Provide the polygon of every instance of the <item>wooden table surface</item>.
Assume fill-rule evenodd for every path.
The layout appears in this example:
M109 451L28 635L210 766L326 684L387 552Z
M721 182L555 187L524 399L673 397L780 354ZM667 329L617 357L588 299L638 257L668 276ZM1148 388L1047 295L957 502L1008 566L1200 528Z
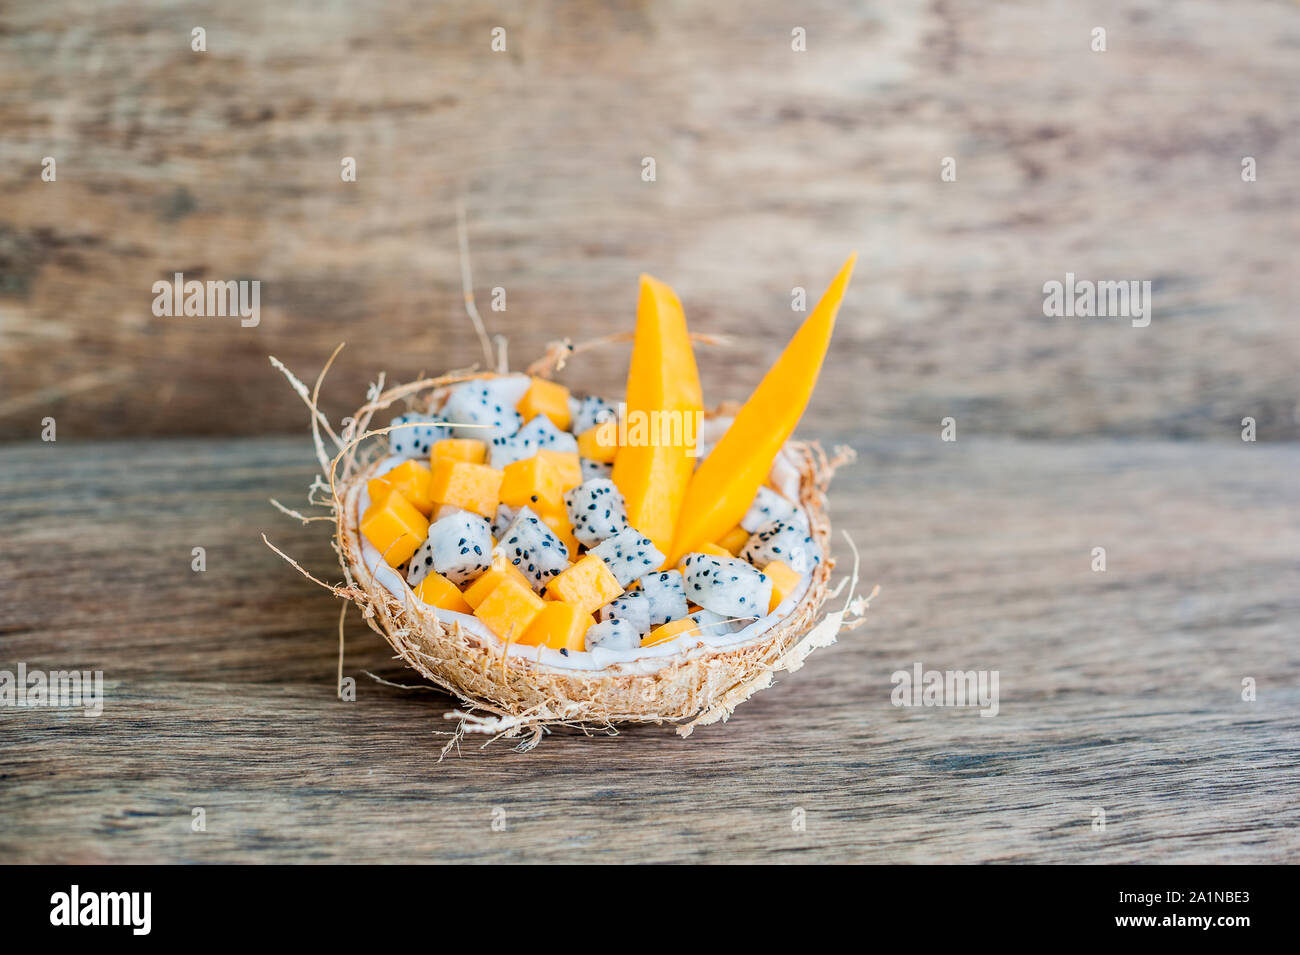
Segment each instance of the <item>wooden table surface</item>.
M1300 447L1241 443L942 441L856 441L862 458L836 480L831 513L861 543L864 580L882 586L866 624L739 708L731 720L680 739L667 728L636 727L615 738L558 731L529 754L471 739L440 763L449 697L375 682L418 683L354 613L347 621L345 672L359 683L355 703L335 700L338 604L266 549L261 532L324 578L336 579L326 524L302 526L273 511L266 498L298 499L312 472L310 445L299 438L28 445L0 447L0 605L3 609L1 668L102 669L107 702L98 719L63 710L0 708L0 857L16 861L467 861L1280 862L1300 856L1300 648L1300 512L1295 508ZM890 674L920 661L925 668L998 670L1001 709L989 719L973 710L893 707ZM1106 547L1107 571L1091 571L1093 547ZM207 572L191 570L193 547L206 548ZM193 808L205 809L206 832L191 832ZM1257 699L1242 701L1242 679L1256 681Z

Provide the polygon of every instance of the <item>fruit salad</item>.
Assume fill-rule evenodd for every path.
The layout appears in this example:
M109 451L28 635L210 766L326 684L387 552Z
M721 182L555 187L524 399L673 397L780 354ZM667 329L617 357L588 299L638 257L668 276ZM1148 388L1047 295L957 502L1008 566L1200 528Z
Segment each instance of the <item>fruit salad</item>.
M578 393L548 378L514 374L475 376L440 390L426 409L395 417L388 426L389 455L370 477L358 506L359 529L372 559L396 571L414 597L444 619L470 618L507 644L574 652L614 651L626 658L646 648L747 632L790 606L823 558L795 486L780 480L780 456L813 391L853 264L851 257L779 358L733 417L705 420L701 384L681 304L671 287L642 275L633 348L624 401Z

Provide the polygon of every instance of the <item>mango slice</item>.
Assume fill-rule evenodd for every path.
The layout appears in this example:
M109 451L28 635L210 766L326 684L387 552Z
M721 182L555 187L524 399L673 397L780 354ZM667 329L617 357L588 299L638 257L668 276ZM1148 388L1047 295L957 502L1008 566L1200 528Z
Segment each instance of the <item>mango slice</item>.
M529 585L508 577L498 584L479 604L473 612L482 621L499 637L510 643L518 642L524 635L533 621L543 609L544 601L534 593Z
M652 540L658 550L666 552L673 541L676 522L697 459L690 454L683 437L688 434L694 439L702 408L702 395L697 367L681 303L669 286L643 273L641 279L636 330L627 387L627 424L628 446L618 448L611 477L624 496L630 524Z
M498 493L500 502L515 509L527 506L535 511L552 513L565 508L563 497L562 475L551 461L540 454L506 465Z
M450 438L435 442L431 450L431 467L435 464L438 458L450 458L476 464L482 464L486 463L487 447L483 441L476 439L466 439Z
M361 532L383 555L389 565L396 567L408 560L426 539L429 520L396 489L391 489L381 500L376 502L368 509L361 522Z
M476 578L463 592L463 598L471 608L477 608L490 593L504 580L513 579L526 586L530 586L529 581L504 552L494 552L490 568Z
M618 448L618 422L614 420L607 420L596 425L576 437L580 455L589 459L604 463L611 463L616 459Z
M539 450L536 456L548 462L555 467L560 477L562 491L566 491L581 484L583 480L579 456L577 453L551 450Z
M516 409L527 422L538 414L545 414L561 430L568 430L571 420L569 401L570 393L567 387L545 379L533 377L529 387L520 401Z
M430 489L430 496L435 504L448 504L475 512L490 519L495 515L504 472L482 465L445 457L434 459Z
M433 511L433 502L430 495L432 480L432 472L423 464L413 460L407 460L386 473L379 479L387 482L397 489L410 503L427 516Z
M546 587L547 599L566 602L590 614L624 592L605 563L594 554L587 554L552 579Z
M797 588L803 577L782 561L774 561L769 563L763 568L763 572L772 578L773 585L768 612L774 611Z
M650 633L643 637L641 643L641 647L650 647L670 640L684 633L698 632L699 627L695 620L688 617L666 623L654 629Z
M454 583L435 571L430 571L417 586L414 592L418 600L442 609L469 614L472 610L459 589Z
M737 556L748 540L750 534L738 525L717 540L716 544L728 551L731 556Z
M592 616L574 605L560 601L545 601L541 610L517 643L531 646L544 645L554 649L565 649L571 651L585 650L585 632L596 622Z
M684 553L699 549L701 544L718 540L739 523L768 474L777 453L793 431L811 396L830 340L836 317L856 260L856 252L849 257L817 305L736 416L734 422L689 481L677 522L668 563L674 566Z

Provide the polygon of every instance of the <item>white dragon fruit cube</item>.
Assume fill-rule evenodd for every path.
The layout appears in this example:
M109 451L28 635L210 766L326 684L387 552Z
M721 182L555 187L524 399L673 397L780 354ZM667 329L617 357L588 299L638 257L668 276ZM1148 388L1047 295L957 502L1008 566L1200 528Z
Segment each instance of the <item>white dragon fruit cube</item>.
M655 546L651 540L632 527L628 527L592 548L589 552L602 560L622 587L626 587L639 577L663 564L665 557Z
M527 577L534 588L540 591L550 580L569 565L569 556L565 545L539 516L528 507L522 507L517 512L513 520L502 535L495 549L500 552Z
M799 574L809 573L820 561L820 553L807 527L794 520L777 520L761 526L750 537L741 551L740 557L759 567L764 567L769 563L780 560Z
M651 605L645 594L639 591L631 591L611 601L599 610L600 620L625 620L641 635L647 634L651 628Z
M588 628L585 635L585 649L590 651L598 647L610 650L629 650L639 648L641 644L641 636L628 621L621 619L609 619L597 623Z
M589 430L598 424L608 420L615 420L617 415L613 406L603 399L598 397L591 396L583 398L571 400L571 409L575 408L572 418L571 429L574 434L581 434Z
M435 442L452 436L450 430L438 419L428 415L409 413L391 419L388 434L390 453L404 457L413 458L428 457Z
M512 463L529 458L535 455L538 450L534 442L524 436L522 432L514 435L493 437L489 443L488 465L499 470Z
M495 539L500 540L511 523L515 518L517 511L515 509L503 504L499 504L495 515L491 523L492 535Z
M572 434L558 429L548 416L540 413L527 422L519 431L517 437L528 442L535 448L534 452L542 450L577 453L578 449L576 437Z
M770 522L787 519L795 509L795 505L779 493L765 486L760 486L756 495L748 510L739 523L746 532L753 533L761 526Z
M649 604L650 626L656 627L686 616L688 608L683 577L680 571L670 570L649 573L639 579L640 592L644 594Z
M722 558L700 553L687 554L682 566L687 598L702 607L728 617L752 619L767 613L772 589L771 579L749 563L735 558Z
M737 620L707 609L702 609L689 615L695 621L699 629L700 634L706 636L717 636L738 631L748 625L749 619Z
M430 570L436 571L458 585L467 582L490 567L492 547L489 522L484 518L466 511L460 511L441 518L430 525L426 540L411 558L407 573L407 583L413 587L425 578Z
M461 384L452 391L440 412L442 419L450 424L453 436L460 438L471 438L488 442L497 437L505 437L515 434L523 424L522 418L515 409L514 402L507 401L500 388L494 388L488 383L475 380Z
M610 479L612 475L612 464L596 461L586 458L580 458L580 465L581 475L584 482L600 479Z
M567 512L575 538L587 547L593 547L628 527L626 506L622 494L610 479L593 479L565 492L564 497Z

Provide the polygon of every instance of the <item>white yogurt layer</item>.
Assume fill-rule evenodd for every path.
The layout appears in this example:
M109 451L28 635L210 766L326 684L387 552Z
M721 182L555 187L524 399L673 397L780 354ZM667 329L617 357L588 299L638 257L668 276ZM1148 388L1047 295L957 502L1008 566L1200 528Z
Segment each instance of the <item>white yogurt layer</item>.
M621 672L648 673L661 669L667 658L687 654L698 647L705 650L731 648L754 641L791 613L806 593L812 577L806 573L795 591L771 612L738 631L718 634L687 633L654 646L620 650L596 648L591 651L561 651L547 647L508 645L505 650L509 656L527 658L558 669L575 670L599 670L618 664ZM389 566L378 549L359 533L363 562L374 579L399 600L427 612L432 611L439 621L448 624L458 622L463 630L473 634L483 645L499 650L505 643L475 616L435 607L417 600L401 573ZM778 455L772 471L773 482L784 496L798 500L799 470L784 448ZM359 528L360 517L370 502L368 489L363 487L352 518ZM399 456L391 456L380 463L375 473L381 475L409 459Z

